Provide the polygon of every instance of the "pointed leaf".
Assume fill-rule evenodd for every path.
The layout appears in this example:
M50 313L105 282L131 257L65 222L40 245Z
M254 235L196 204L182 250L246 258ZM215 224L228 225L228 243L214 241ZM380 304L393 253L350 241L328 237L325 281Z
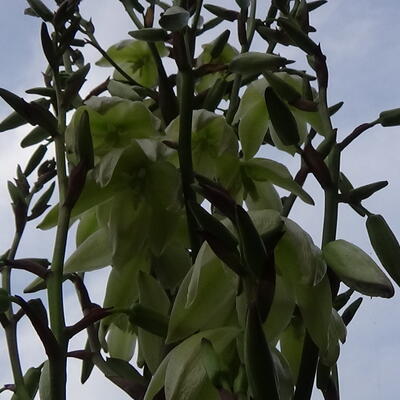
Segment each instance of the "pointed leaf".
M242 165L249 177L257 181L269 181L273 184L281 187L295 194L308 204L314 204L312 199L292 178L288 170L284 165L272 160L257 158L243 162Z

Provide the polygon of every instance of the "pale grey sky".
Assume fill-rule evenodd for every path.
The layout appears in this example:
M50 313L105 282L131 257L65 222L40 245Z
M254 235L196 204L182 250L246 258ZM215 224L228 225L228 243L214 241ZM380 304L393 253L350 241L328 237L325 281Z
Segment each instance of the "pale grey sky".
M346 104L334 119L341 139L359 124L376 119L380 111L400 106L400 76L398 72L400 55L399 26L400 9L396 0L377 1L373 0L329 0L328 4L313 14L312 23L318 30L313 37L322 43L323 50L327 54L331 77L329 95L332 104L342 100ZM377 398L397 399L400 385L396 360L400 355L400 302L398 293L392 300L365 299L361 309L349 327L347 343L342 347L339 365L342 399L354 399L373 400ZM399 168L400 128L373 128L351 145L349 152L343 156L343 170L356 186L387 178L391 184L366 203L371 211L382 214L387 218L396 234L400 238L400 215L397 211L400 195ZM0 86L22 95L24 90L40 84L44 61L39 42L39 20L22 15L26 0L3 0L4 4L0 16L0 48L2 56ZM0 135L1 168L0 173L0 214L2 230L0 237L0 252L8 247L12 236L12 217L5 182L14 176L16 159L27 159L29 152L20 149L18 143L27 129L23 128L14 133L4 133ZM127 37L127 31L133 29L118 0L84 0L81 9L84 16L93 18L98 39L106 47ZM69 398L113 398L122 400L128 397L108 383L100 374L91 377L84 387L79 386L80 362L71 362L70 373ZM304 206L298 202L292 217L311 233L316 243L320 244L322 200L311 178L306 187L318 202L316 207ZM338 236L356 243L372 255L363 220L350 209L341 206L340 211ZM41 346L35 338L28 324L24 323L20 328L21 347L25 367L41 362ZM27 234L20 255L48 256L52 241L52 231L38 235ZM95 86L111 71L95 68L87 87ZM78 318L79 309L71 294L67 300L67 309L72 312L70 319ZM90 285L98 293L94 298L101 302L103 288L97 276L95 284ZM294 173L297 169L299 160L280 156ZM3 367L0 373L0 385L10 379L7 368ZM234 1L221 0L208 2L229 7ZM5 116L10 110L0 102L0 117ZM0 365L7 366L6 354L3 350L0 354ZM17 289L26 283L25 275L19 274ZM99 57L90 48L88 60L93 61ZM270 2L259 0L259 9ZM292 54L286 49L281 49L282 54ZM0 346L5 346L1 335ZM321 399L317 392L314 399ZM52 7L54 2L47 0Z

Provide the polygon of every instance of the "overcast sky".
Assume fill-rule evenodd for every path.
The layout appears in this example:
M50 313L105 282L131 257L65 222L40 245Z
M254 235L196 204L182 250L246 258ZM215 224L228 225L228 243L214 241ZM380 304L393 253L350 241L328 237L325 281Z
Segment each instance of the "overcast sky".
M341 138L345 137L356 125L374 120L382 110L400 107L400 76L399 72L400 43L398 39L400 32L400 8L396 0L377 1L373 0L329 0L328 4L313 15L311 22L317 29L314 39L321 42L323 50L327 56L330 73L329 99L331 104L343 100L346 104L333 120ZM392 300L365 299L361 309L349 327L347 342L342 348L339 366L342 399L374 400L378 398L397 399L400 387L397 359L400 355L400 313L399 294ZM386 217L395 233L400 237L400 218L397 209L400 199L399 162L400 128L373 128L356 141L343 156L342 169L355 186L386 179L391 184L366 203L367 208ZM41 73L45 65L39 42L39 20L23 15L26 0L4 0L0 18L0 51L2 55L0 86L22 95L24 90L41 84ZM0 254L9 247L12 237L12 218L5 182L14 176L16 160L24 164L30 152L20 149L19 142L27 130L19 129L14 133L2 133L0 137L0 219L1 223ZM127 31L134 29L117 0L84 0L81 9L83 16L93 18L99 42L106 47L127 37ZM98 375L92 376L84 387L79 386L80 362L71 362L68 398L129 398ZM373 256L366 233L364 220L346 207L340 207L338 237L354 242ZM311 233L316 243L320 244L322 212L322 199L317 194L316 186L311 179L306 186L318 203L316 207L296 205L292 217ZM25 368L40 363L42 359L41 347L25 322L20 329L21 351ZM35 235L27 234L19 255L48 257L53 239L52 232ZM0 385L10 381L6 351L0 351ZM110 71L99 69L92 76L87 88L97 85ZM67 309L74 310L70 316L70 322L79 317L79 309L72 296L67 297ZM98 278L92 287L95 292L94 299L101 302L103 287ZM298 169L298 159L284 157L293 173ZM8 107L0 101L0 119L9 113ZM20 274L16 288L21 288L26 282L25 274ZM233 1L221 0L209 2L230 7ZM89 62L99 57L89 48ZM270 2L259 0L260 10ZM282 48L282 55L292 55ZM3 349L6 343L1 338L0 345ZM47 1L53 8L54 2ZM317 393L314 399L321 399Z

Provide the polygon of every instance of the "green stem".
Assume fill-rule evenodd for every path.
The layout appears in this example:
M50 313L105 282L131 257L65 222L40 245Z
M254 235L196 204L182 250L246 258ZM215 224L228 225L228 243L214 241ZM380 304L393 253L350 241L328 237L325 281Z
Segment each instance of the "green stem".
M127 13L137 28L138 29L143 29L144 27L145 26L141 23L136 14L132 8L126 0L120 0L124 7Z
M240 103L239 92L242 82L242 77L240 74L236 74L233 82L230 99L229 107L226 114L226 120L228 124L232 123ZM252 41L254 37L255 27L255 16L257 4L257 0L251 0L250 19L250 23L248 28L247 37L247 41L246 45L242 45L241 50L241 54L248 52L250 48Z
M328 158L328 166L331 176L332 182L332 186L325 191L325 198L324 219L322 241L321 247L331 241L335 240L337 227L338 213L338 180L340 168L340 152L336 143L332 148ZM318 360L319 350L307 332L305 339L294 400L307 400L311 399ZM320 84L319 91L319 111L322 118L325 130L332 135L336 134L333 128L329 114L327 102L327 92L326 88ZM332 290L335 286L330 278L330 280ZM335 298L337 293L332 292L332 297Z
M191 186L194 180L193 169L192 150L191 145L192 127L194 87L194 81L193 74L191 70L180 71L181 79L180 102L179 147L178 147L179 159L183 193L185 201L187 219L192 251L192 259L196 257L200 244L196 230L196 223L189 208L189 201L195 201L195 195Z
M7 345L9 356L14 382L16 386L16 395L22 400L29 400L30 398L24 382L19 353L17 338L17 327L11 304L6 315L8 321L6 326L4 327L5 331ZM6 267L2 273L2 288L6 290L11 295L11 271L9 267ZM21 241L22 233L15 233L11 247L8 254L8 259L12 260L15 258L16 252Z
M65 319L63 301L63 270L70 216L70 209L64 205L67 193L68 183L65 156L65 150L64 135L66 127L66 111L61 105L61 98L62 94L58 78L58 72L54 70L54 85L56 90L57 98L58 133L54 140L57 168L57 176L59 191L59 211L57 225L57 229L51 265L51 272L47 280L47 288L49 308L50 326L55 337L59 345L59 353L51 356L49 359L51 390L51 400L62 400L66 399L66 370L67 350L68 342L65 333Z

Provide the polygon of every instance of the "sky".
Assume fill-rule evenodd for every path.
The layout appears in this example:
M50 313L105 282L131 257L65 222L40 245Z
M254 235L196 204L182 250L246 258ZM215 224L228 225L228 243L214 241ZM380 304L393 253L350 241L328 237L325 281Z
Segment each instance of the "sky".
M311 22L318 30L312 37L320 42L327 57L330 74L329 100L330 105L343 100L345 104L334 119L334 125L338 130L339 138L343 138L359 124L375 120L380 111L400 107L400 76L398 72L400 56L399 26L400 8L396 0L377 1L373 0L329 0L328 4L313 14ZM349 327L347 342L342 346L339 366L342 400L355 399L372 400L377 398L396 399L400 388L396 358L400 357L400 308L399 293L393 299L387 300L365 298L360 310ZM342 168L355 187L379 180L388 180L390 185L365 203L370 211L384 215L395 233L400 238L400 215L397 211L400 198L399 168L400 128L385 128L375 127L353 142L342 158ZM41 84L41 72L46 67L39 40L40 20L23 15L26 0L4 0L0 18L0 53L2 57L0 69L0 86L21 95L27 89ZM9 247L12 237L13 220L5 183L14 176L17 160L24 166L30 152L19 148L19 142L28 130L23 128L12 132L0 134L0 218L2 230L0 236L0 254ZM128 38L127 31L134 29L117 0L83 0L81 8L82 15L93 19L98 40L105 48L120 40ZM80 362L71 362L69 372L70 381L68 398L106 398L110 396L122 400L129 397L109 384L100 374L93 375L83 387L79 385ZM316 243L320 244L322 212L322 198L315 182L310 178L305 187L317 201L316 207L305 206L297 202L292 215L313 237ZM375 258L367 237L364 220L347 207L340 206L338 238L349 240L362 248ZM53 232L38 232L31 229L24 239L19 256L48 256L53 240ZM23 322L19 331L24 368L40 363L42 359L41 345L33 335L28 323ZM94 68L85 89L95 86L108 76L110 70ZM104 285L97 274L96 281L88 275L94 300L101 303ZM66 299L70 322L79 318L79 307L73 296L67 294ZM294 174L298 170L298 159L280 156ZM18 274L15 287L17 291L27 283L26 274ZM10 381L7 367L0 370L0 384ZM10 112L6 103L0 102L0 119ZM87 49L87 60L93 62L99 57L92 49ZM292 50L281 48L281 54L299 60ZM221 0L209 2L230 8L233 1ZM0 365L6 366L8 361L5 351L0 351ZM259 0L260 11L270 2ZM6 344L0 337L0 349ZM254 50L260 50L259 43L255 43ZM315 393L314 400L320 400L320 395ZM49 6L54 7L54 1L48 0ZM304 59L296 64L304 66ZM71 238L70 249L74 246Z

